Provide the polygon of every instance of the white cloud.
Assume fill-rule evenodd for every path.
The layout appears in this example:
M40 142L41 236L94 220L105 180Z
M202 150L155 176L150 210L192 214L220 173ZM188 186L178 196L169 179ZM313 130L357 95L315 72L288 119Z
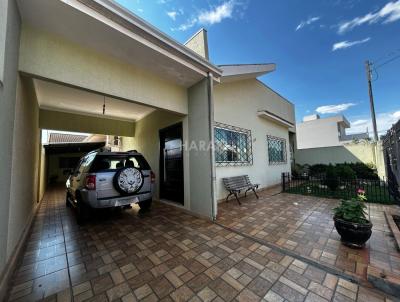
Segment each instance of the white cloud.
M178 14L178 12L176 11L168 11L170 12L166 12L166 13L171 19L175 21Z
M301 21L296 28L295 31L297 31L301 29L306 26L310 25L315 22L319 20L321 18L318 16L316 17L311 17L308 19L304 21Z
M193 27L197 22L197 20L195 19L191 19L189 20L185 23L181 24L177 29L177 30L181 31L185 31ZM175 29L171 29L174 30L175 30Z
M400 118L400 110L392 112L389 112L377 114L377 122L378 134L381 135L386 134L386 131L392 127L392 125L396 123ZM368 118L369 119L358 119L351 122L351 128L347 130L348 134L365 132L368 128L369 133L373 133L372 119Z
M205 25L211 25L216 23L220 23L223 19L230 18L232 17L233 10L236 3L232 0L229 1L224 3L210 10L201 12L197 18L199 23Z
M400 0L396 0L398 1L393 1L388 3L378 11L374 13L371 12L363 16L355 18L349 21L339 23L338 33L343 33L353 29L358 26L365 24L371 24L381 22L384 24L400 20Z
M228 0L217 6L212 7L207 10L203 10L198 13L198 15L191 18L177 28L172 30L176 30L184 31L189 29L196 25L211 25L216 24L221 22L225 19L232 18L236 7L242 4L234 0Z
M357 105L353 103L342 103L344 104L333 105L329 105L321 106L316 109L316 112L322 114L334 114L339 113L345 111L351 107Z
M369 41L370 39L370 37L369 37L362 40L350 41L343 41L335 43L332 47L332 51L336 51L337 50L349 48L356 45L365 43Z

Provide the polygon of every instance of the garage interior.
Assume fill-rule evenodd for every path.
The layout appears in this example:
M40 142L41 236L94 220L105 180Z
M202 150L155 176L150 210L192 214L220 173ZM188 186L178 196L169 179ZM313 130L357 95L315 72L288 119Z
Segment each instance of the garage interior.
M143 105L56 83L39 79L24 77L23 81L30 87L33 97L31 107L38 107L41 138L39 162L37 163L39 173L38 186L38 202L43 196L44 192L52 186L59 186L64 183L80 157L93 150L106 147L113 151L121 151L136 150L144 155L156 176L156 184L154 190L154 199L174 203L179 206L185 206L184 185L184 157L182 147L184 131L184 116L148 106ZM66 136L55 138L56 132L70 134ZM53 137L44 138L45 135Z

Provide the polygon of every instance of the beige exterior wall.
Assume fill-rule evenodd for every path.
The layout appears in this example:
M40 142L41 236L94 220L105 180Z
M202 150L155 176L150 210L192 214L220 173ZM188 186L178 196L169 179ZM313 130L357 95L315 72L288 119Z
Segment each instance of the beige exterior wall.
M257 111L264 110L268 111L295 125L295 120L294 105L257 79L250 79L248 80L238 81L219 84L215 86L215 106L218 106L222 99L225 107L220 109L225 109L229 111L235 111L238 116L241 112L235 108L237 105L242 106L243 102L244 102L249 111L257 113Z
M19 44L20 22L16 1L9 0L1 1L2 14L3 17L0 22L5 22L6 26L6 32L3 32L4 26L0 29L3 33L0 37L2 40L0 44L4 48L0 51L4 51L4 80L3 85L0 85L0 139L1 143L0 162L0 194L1 198L0 207L0 300L3 300L6 288L7 278L11 276L10 268L7 264L10 259L10 255L9 251L13 248L8 239L9 233L13 233L12 225L9 229L9 224L11 181L13 154L13 142L14 122L16 102L16 98L18 55ZM12 238L11 242L15 241Z
M213 136L212 128L213 118L210 109L212 105L212 100L208 100L211 93L208 79L204 79L189 89L189 104L188 127L189 133L188 140L185 141L188 149L189 157L190 173L187 179L190 179L190 208L193 212L211 219L216 218L216 204L214 200L213 163L213 149L199 148L203 142L206 147L212 140L211 134ZM197 148L190 148L195 145Z
M45 193L47 186L47 165L48 165L46 157L45 150L43 146L41 146L40 151L40 157L39 178L39 191L38 200L40 200L41 201Z
M122 151L132 150L136 150L144 155L156 176L156 182L154 194L155 199L159 199L159 163L160 155L159 130L180 122L183 122L183 136L184 142L187 138L188 133L187 124L187 117L160 110L157 110L140 120L136 122L134 137L122 137ZM188 154L184 153L184 178L185 208L190 209L190 204L189 191L190 193L188 170L189 172L188 159Z
M382 146L381 141L377 144L369 141L362 141L355 143L347 143L342 146L338 146L297 150L295 152L295 162L302 165L307 164L311 165L318 164L329 164L362 162L366 164L374 164L378 170L378 174L381 178L386 176Z
M6 31L7 21L8 1L6 1L2 0L1 2L0 0L0 83L2 83L4 79L4 66L5 62L6 36L7 29Z
M222 199L226 197L227 193L222 182L222 177L236 176L245 174L249 175L252 182L260 184L263 187L268 187L279 183L281 179L281 172L290 172L289 143L289 133L287 128L257 116L258 110L267 110L289 121L294 122L294 106L256 80L247 80L245 81L228 83L219 85L215 87L215 121L246 129L251 130L252 140L253 164L245 166L225 167L217 167L216 172L217 181L216 190L217 199ZM270 135L286 139L287 160L287 164L273 165L269 165L268 158L267 135Z
M45 78L124 99L180 113L187 114L187 89L174 84L146 71L95 51L70 42L60 37L34 29L25 24L22 29L19 68L22 72Z
M135 123L131 122L105 118L76 114L40 109L40 114L39 127L42 129L46 129L66 131L80 132L104 134L123 136L130 136L135 130Z
M204 58L209 59L208 42L207 32L205 29L201 29L185 43L185 47L186 46Z
M30 79L18 78L17 85L17 92L14 129L13 134L14 139L10 193L10 203L9 218L8 239L7 254L10 256L18 242L24 230L38 203L37 199L38 195L39 173L38 175L40 151L39 150L40 139L39 122L39 109L33 87L33 83Z

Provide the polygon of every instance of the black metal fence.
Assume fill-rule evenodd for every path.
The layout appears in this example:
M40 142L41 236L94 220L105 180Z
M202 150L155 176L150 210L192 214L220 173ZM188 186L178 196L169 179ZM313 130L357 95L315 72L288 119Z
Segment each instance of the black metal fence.
M349 199L357 197L358 190L364 190L367 198L368 202L372 202L386 204L392 204L400 202L400 196L398 188L392 188L386 180L351 179L343 179L339 177L333 178L330 179L323 175L319 176L310 176L306 174L295 177L287 173L282 173L282 192L306 195L343 199Z
M386 169L386 173L388 176L388 181L390 188L398 188L398 184L400 183L400 121L392 126L392 128L387 131L386 135L382 137L382 144L385 162Z

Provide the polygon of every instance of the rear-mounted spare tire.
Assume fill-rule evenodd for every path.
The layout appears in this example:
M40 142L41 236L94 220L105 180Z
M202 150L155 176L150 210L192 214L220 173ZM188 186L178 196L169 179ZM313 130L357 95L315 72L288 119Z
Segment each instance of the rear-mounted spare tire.
M133 194L137 192L142 188L144 180L143 174L139 169L131 167L123 168L118 170L113 179L113 184L115 188L120 194L124 195L128 195Z

